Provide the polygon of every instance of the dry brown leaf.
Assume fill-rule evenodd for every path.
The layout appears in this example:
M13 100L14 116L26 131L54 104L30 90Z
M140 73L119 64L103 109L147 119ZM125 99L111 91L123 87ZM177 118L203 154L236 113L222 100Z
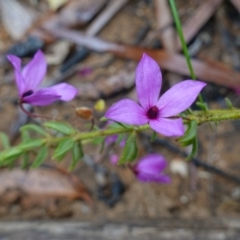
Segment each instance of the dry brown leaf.
M33 24L36 19L37 15L35 11L23 5L17 1L15 0L0 0L1 20L5 29L8 33L13 39L17 40L21 39L26 32Z
M1 181L0 190L0 196L3 196L7 191L12 190L20 191L25 194L29 196L39 196L39 198L44 197L63 197L73 199L82 199L90 203L91 202L91 198L85 186L72 174L57 170L53 168L39 168L26 171L21 169L8 170L6 169L0 171L0 183Z
M167 1L157 0L153 1L155 3L157 23L156 22L157 28L157 29L161 29L168 24L168 23L173 21L170 9ZM177 52L176 45L176 39L175 37L176 33L172 25L171 25L163 31L162 32L159 36L161 42L165 50L166 50L171 53L173 53ZM168 73L168 78L170 86L172 86L181 81L181 77L177 74L173 73Z
M95 36L109 21L128 1L129 0L119 0L117 1L110 1L110 2L104 10L99 15L88 27L86 31L86 34L91 36Z
M169 6L167 1L158 0L154 0L154 4L156 13L156 28L158 29L162 29L170 23L168 22L173 22L172 16L170 11ZM159 33L159 37L164 48L170 52L176 52L176 40L175 38L176 34L175 30L172 25L170 25L162 31L160 35Z
M63 38L75 43L86 47L99 52L110 52L120 57L137 61L141 59L143 53L146 53L156 60L163 69L180 74L185 76L189 76L189 71L184 55L178 54L170 53L164 50L155 50L144 48L130 46L126 46L105 41L101 39L94 37L88 36L72 30L64 29L48 29L51 33L57 37ZM234 88L240 86L240 73L231 69L226 65L222 63L214 61L208 60L203 61L194 59L191 60L197 79L217 84L228 87Z
M58 20L58 24L62 26L74 27L78 26L82 26L89 22L100 10L106 3L106 0L100 0L96 1L94 0L84 0L78 1L80 0L72 0L63 8L57 16Z
M51 45L50 49L50 53L47 53L45 56L45 57L47 61L48 65L57 65L62 63L65 58L66 58L69 53L70 49L70 43L66 41L57 41L52 45Z
M129 89L134 85L135 79L135 71L136 65L133 63L129 63L128 66L126 66L116 74L111 76L107 78L105 77L99 78L97 82L95 83L95 87L98 89L100 96L110 96L114 94L123 90Z
M229 87L235 88L240 86L240 73L233 70L225 64L211 60L207 60L203 61L195 59L191 59L191 60L197 79L213 83L224 86ZM146 53L157 61L162 68L185 76L189 76L189 70L184 56L180 54L171 54L166 51L160 50L142 49L144 48L127 47L127 45L123 51L113 51L115 54L125 58L128 58L139 61L141 58L143 53Z
M46 43L52 43L55 39L49 34L42 30L46 27L58 28L60 26L69 27L69 28L78 26L79 27L84 26L95 17L98 12L103 8L107 1L108 0L97 0L99 1L91 0L70 0L65 5L59 12L55 13L51 11L43 15L33 27L29 30L27 35L33 35L41 39Z

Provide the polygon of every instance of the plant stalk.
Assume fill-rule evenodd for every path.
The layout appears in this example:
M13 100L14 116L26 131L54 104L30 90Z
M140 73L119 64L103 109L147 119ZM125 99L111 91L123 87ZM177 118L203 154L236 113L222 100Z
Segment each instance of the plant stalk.
M187 46L183 33L181 23L180 21L178 12L176 7L175 0L169 0L170 7L172 11L173 16L177 31L182 47L185 57L189 70L191 78L194 80L196 80L196 76L192 65ZM204 104L204 103L203 99L200 93L198 96L199 101Z

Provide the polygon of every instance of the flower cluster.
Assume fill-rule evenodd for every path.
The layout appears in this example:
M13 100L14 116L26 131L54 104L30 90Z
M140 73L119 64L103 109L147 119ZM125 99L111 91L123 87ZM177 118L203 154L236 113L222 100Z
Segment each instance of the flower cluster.
M13 66L15 70L15 78L21 104L24 103L28 103L32 105L39 106L43 106L51 104L57 100L67 101L71 101L75 97L78 92L76 88L71 85L65 83L61 83L47 88L40 88L40 85L44 78L46 73L47 68L47 64L43 54L39 49L36 53L31 61L21 70L21 59L16 56L12 55L6 56Z
M178 114L187 109L193 103L200 92L206 84L200 81L186 80L177 84L167 91L159 98L162 82L162 77L160 69L157 63L145 53L143 56L137 67L136 74L136 87L139 104L129 99L123 99L111 106L104 116L110 120L120 122L132 125L142 125L149 124L152 129L161 134L167 136L181 136L185 133L182 119ZM13 66L15 71L15 78L20 100L20 104L27 103L38 106L43 106L48 105L57 100L70 101L76 96L78 90L71 85L64 83L59 84L46 88L41 88L40 85L45 76L47 68L47 64L43 54L39 49L32 60L21 70L21 59L13 55L8 55L7 57ZM134 165L130 166L130 168L136 176L139 181L147 182L170 183L170 178L161 172L166 168L167 163L163 156L156 154L149 154L141 159ZM85 108L78 110L81 117L92 119L92 112ZM117 141L118 135L113 135L106 138L106 143L111 144ZM112 155L111 162L115 164L118 160L118 155ZM126 143L125 138L121 141L120 146L123 147Z

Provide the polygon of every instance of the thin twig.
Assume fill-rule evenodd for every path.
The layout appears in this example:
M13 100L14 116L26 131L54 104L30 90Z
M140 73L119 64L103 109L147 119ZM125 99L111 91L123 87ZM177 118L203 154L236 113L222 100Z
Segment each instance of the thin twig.
M59 120L60 122L60 119L55 118L47 116L36 114L29 112L24 108L22 103L19 104L19 105L22 111L28 116L32 118L36 118L47 119L53 120L53 119L55 120Z

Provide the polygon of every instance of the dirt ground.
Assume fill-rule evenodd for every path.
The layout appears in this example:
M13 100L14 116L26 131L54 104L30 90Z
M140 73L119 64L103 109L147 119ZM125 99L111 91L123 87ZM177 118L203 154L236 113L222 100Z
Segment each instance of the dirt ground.
M65 198L27 195L23 194L17 189L11 189L12 194L2 195L0 199L0 218L6 220L20 220L64 218L75 220L91 220L102 219L107 220L126 219L185 218L189 219L217 217L239 217L240 211L240 184L229 179L210 172L203 168L196 168L194 164L186 162L183 156L166 147L167 143L181 149L174 139L169 139L158 136L162 143L157 142L150 144L146 136L139 136L138 142L140 151L138 157L153 151L164 155L170 164L166 171L171 177L172 181L169 185L154 184L143 184L137 181L131 171L125 166L114 166L109 161L111 153L120 153L122 148L114 147L110 152L109 148L102 154L97 146L85 146L85 153L104 170L104 174L95 170L84 161L79 163L73 173L89 191L92 200L91 204L80 199L69 199ZM97 100L101 98L105 100L108 107L117 100L126 97L136 99L134 84L134 72L137 62L118 58L109 53L98 53L91 51L87 58L78 63L76 72L65 80L79 89L79 95L70 103L57 103L47 107L34 109L39 113L50 116L59 117L70 122L74 126L80 129L85 126L86 121L80 120L75 116L72 105L93 107ZM190 51L194 52L193 58L215 60L226 64L236 71L240 69L239 53L240 49L240 14L229 1L223 1L221 5L207 22L198 32L189 45ZM216 126L205 124L199 127L199 149L197 157L203 162L207 163L240 178L239 141L240 121L220 123ZM149 33L156 33L156 14L153 1L149 0L131 0L113 17L98 35L102 39L123 44L141 46ZM0 130L14 137L15 144L18 140L14 133L13 124L20 121L17 105L17 91L13 81L11 64L3 63L0 69ZM229 98L235 107L240 107L239 93L234 89L215 84L209 83L203 92L203 96L211 108L226 108L225 97ZM177 3L181 19L183 23L201 6L202 1L179 1ZM16 42L11 38L1 22L0 35L0 50L2 55ZM108 201L113 191L111 187L116 177L121 185L115 185L116 189L124 187L124 191L119 190L118 201L111 207ZM67 169L72 159L68 155L62 162L58 164L49 158L48 165L61 167ZM49 65L46 82L52 79L60 65ZM150 48L162 48L161 42L156 37L143 46ZM43 52L49 55L53 52L53 48L59 40L55 40L52 44L44 44ZM169 71L163 70L164 85L169 86ZM76 46L71 42L69 56L76 50ZM101 189L102 181L107 181L107 190ZM91 68L90 73L83 73L82 69ZM105 112L96 112L96 116L100 118ZM108 191L105 197L99 197L104 191ZM178 79L185 79L188 77L177 75ZM30 5L30 1L25 0L25 4ZM46 9L41 8L42 16ZM28 61L30 57L25 57L24 62ZM45 1L40 1L44 7ZM20 162L15 167L19 167Z

